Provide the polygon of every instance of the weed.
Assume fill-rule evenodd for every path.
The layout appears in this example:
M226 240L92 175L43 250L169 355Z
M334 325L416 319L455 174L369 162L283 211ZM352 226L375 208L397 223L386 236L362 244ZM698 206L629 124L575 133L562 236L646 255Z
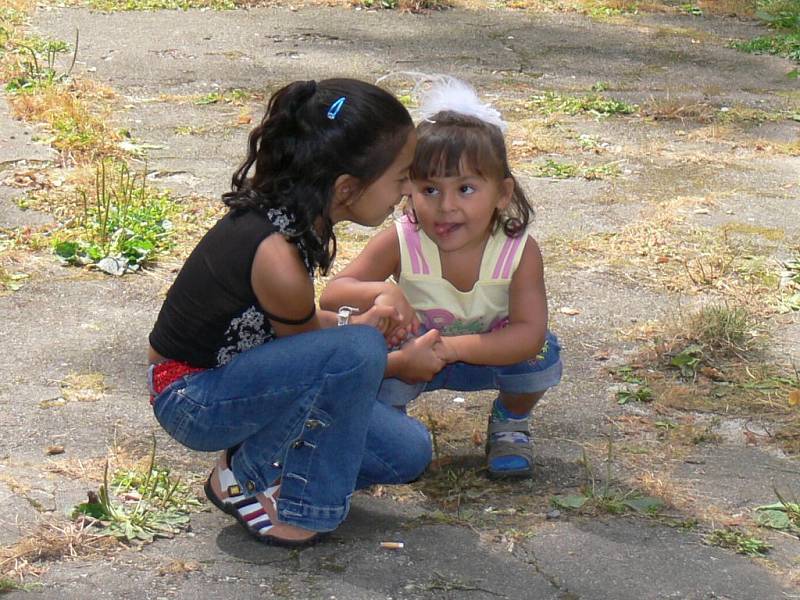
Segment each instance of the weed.
M128 542L150 542L156 537L170 537L181 530L189 521L189 512L200 506L200 502L193 496L187 486L171 476L169 470L155 464L155 441L154 437L148 466L145 471L131 470L117 471L110 482L115 488L111 491L109 485L107 461L104 473L104 481L97 494L90 491L88 501L75 507L72 512L72 518L86 520L99 528L101 535L109 536Z
M79 221L69 234L54 242L54 251L65 264L81 265L96 264L102 269L115 275L138 269L141 265L169 247L172 224L169 218L175 209L167 192L152 191L146 185L146 171L138 178L125 163L120 162L108 168L105 160L96 168L93 197L89 199L86 190L79 190L82 208L82 213Z
M66 161L70 159L79 163L89 162L103 156L111 156L121 153L116 145L119 135L108 127L104 120L105 110L103 106L111 94L87 81L72 81L67 84L41 87L30 93L10 95L9 101L17 116L29 121L37 121L47 123L53 135L46 140L59 150Z
M197 105L208 105L220 103L230 104L240 106L253 97L253 94L241 89L234 89L226 91L215 91L199 97L193 103Z
M611 177L616 177L620 171L617 163L610 163L605 165L589 166L558 162L551 159L547 159L544 164L537 165L533 171L533 175L539 177L548 177L558 179L565 179L579 177L589 180L605 179Z
M729 306L725 304L711 304L702 307L688 318L686 322L687 330L686 335L687 339L696 341L699 348L692 349L691 355L701 358L704 352L726 357L735 356L741 356L755 349L757 345L757 339L754 329L756 324L753 316L742 306Z
M785 531L796 534L800 537L800 504L796 501L792 502L785 500L776 488L775 493L778 499L777 503L756 507L757 514L756 520L759 525L770 528Z
M195 8L210 8L214 10L232 10L236 8L236 0L72 0L72 4L84 4L92 9L105 12L134 11L177 10L187 10Z
M689 3L685 3L680 5L681 12L694 16L703 16L703 10L699 7L693 4Z
M69 47L65 42L58 40L51 40L33 37L28 38L22 41L16 41L14 51L18 58L16 70L19 74L8 81L4 89L11 93L21 93L30 92L43 87L48 87L66 80L71 73L77 57L78 41L77 32L71 63L67 71L60 73L56 70L56 60L58 55L69 51Z
M706 536L704 541L710 545L717 546L733 550L738 553L750 556L764 556L772 546L764 541L736 530L729 528L716 529Z
M543 94L532 97L529 103L529 108L535 108L545 114L561 113L571 115L582 113L588 113L600 117L621 114L625 115L634 113L639 108L635 105L608 98L598 94L592 94L580 97L564 95L552 91L548 91Z
M768 36L761 36L745 41L735 41L731 43L732 47L744 52L759 54L771 54L783 56L800 63L800 2L796 0L760 0L758 4L759 10L755 13L757 17L767 24L775 33Z
M634 490L624 491L612 487L613 441L609 436L607 447L605 478L601 486L596 476L584 449L581 462L586 474L586 483L580 495L555 496L550 500L554 506L573 510L582 509L591 509L611 514L620 514L630 509L640 513L655 514L664 506L664 502L658 498L647 496L643 496Z

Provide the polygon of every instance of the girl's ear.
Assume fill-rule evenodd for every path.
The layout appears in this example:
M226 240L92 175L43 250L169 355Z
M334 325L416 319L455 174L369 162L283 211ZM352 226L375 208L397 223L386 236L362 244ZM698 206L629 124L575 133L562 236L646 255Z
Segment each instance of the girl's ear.
M515 182L513 178L509 177L500 181L499 186L499 198L497 208L502 210L508 207L512 199L515 189Z
M360 188L360 181L355 177L348 174L343 174L336 178L334 185L334 191L333 195L332 208L344 207L348 206L357 199Z

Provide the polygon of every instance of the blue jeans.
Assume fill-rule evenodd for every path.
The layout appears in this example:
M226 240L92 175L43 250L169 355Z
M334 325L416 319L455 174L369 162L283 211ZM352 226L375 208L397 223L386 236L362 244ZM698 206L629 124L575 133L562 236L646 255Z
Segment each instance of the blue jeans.
M557 337L548 330L545 345L540 355L534 359L507 366L484 366L458 362L450 364L436 374L430 382L407 383L399 379L391 378L384 380L378 395L379 402L399 408L403 408L422 393L442 389L462 391L496 390L516 394L531 394L544 391L558 384L562 374L562 363L560 359L560 347Z
M241 444L232 457L231 468L242 489L251 494L262 491L281 477L281 489L277 505L280 521L315 531L334 530L347 516L352 491L377 483L403 483L417 478L430 462L432 450L428 432L420 422L375 401L384 374L387 353L384 338L372 327L351 325L280 338L237 355L227 365L188 375L173 383L154 399L154 415L165 430L175 439L192 450L217 451Z

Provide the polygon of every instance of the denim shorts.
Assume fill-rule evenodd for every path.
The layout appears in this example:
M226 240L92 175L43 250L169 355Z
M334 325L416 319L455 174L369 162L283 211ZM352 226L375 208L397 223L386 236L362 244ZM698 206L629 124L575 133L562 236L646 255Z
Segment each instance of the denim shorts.
M447 365L430 382L408 383L396 378L388 378L383 381L378 396L380 402L394 406L404 406L424 392L444 389L458 391L470 391L493 390L516 394L530 394L542 392L560 383L562 372L562 365L560 354L561 347L557 337L548 330L545 343L540 353L535 358L506 366L484 366L458 362Z

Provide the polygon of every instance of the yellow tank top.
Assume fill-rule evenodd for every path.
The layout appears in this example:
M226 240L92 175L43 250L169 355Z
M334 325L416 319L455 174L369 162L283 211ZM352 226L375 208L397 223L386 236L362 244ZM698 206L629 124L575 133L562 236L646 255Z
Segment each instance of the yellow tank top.
M478 280L470 291L462 292L442 277L440 257L437 245L416 225L405 217L396 223L400 246L401 262L401 272L398 284L415 310L422 324L429 329L437 329L444 335L459 335L492 331L503 327L508 323L510 281L519 264L528 236L527 232L516 238L510 238L500 229L489 238L483 253Z

